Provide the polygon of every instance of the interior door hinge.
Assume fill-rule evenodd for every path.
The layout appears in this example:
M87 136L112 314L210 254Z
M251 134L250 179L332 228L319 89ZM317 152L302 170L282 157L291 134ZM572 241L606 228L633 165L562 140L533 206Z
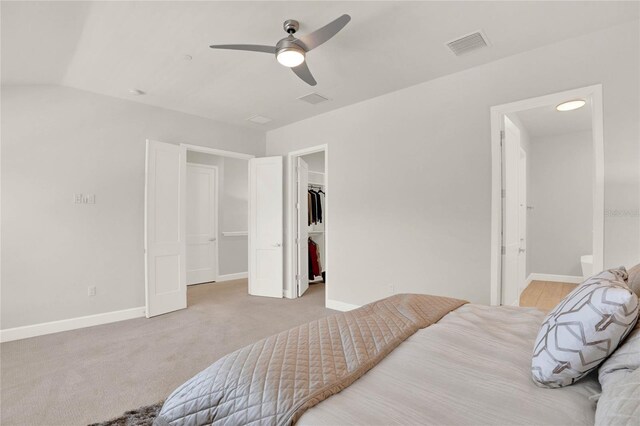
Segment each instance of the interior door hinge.
M296 275L295 277L296 281L300 281L301 279L301 275Z
M502 189L501 192L501 198L506 198L506 189Z
M504 255L506 254L506 248L505 246L501 246L501 254Z
M500 144L502 147L505 138L505 134L504 130L501 130L500 133Z
M296 205L296 209L299 210L300 210L300 203L297 203Z

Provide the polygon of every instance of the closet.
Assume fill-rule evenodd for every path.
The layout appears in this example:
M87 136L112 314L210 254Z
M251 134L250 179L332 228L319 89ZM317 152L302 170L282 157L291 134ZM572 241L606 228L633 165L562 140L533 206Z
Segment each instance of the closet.
M297 211L297 265L296 269L297 297L302 296L311 285L326 282L326 254L325 231L327 218L326 199L327 191L325 181L324 151L297 157L297 197L296 201Z
M310 284L324 282L326 275L324 268L325 258L324 229L326 206L325 199L326 195L324 183L324 173L309 171L308 196L309 213L308 214L308 230L309 276L308 274Z

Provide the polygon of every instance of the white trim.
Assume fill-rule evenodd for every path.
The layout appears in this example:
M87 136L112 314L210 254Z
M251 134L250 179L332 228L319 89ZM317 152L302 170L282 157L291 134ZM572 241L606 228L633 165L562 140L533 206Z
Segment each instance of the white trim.
M358 305L352 304L335 300L326 299L326 308L346 312L344 311L349 311L361 307Z
M1 330L0 331L0 342L5 342L23 339L83 328L137 318L145 317L145 306L134 308L86 316L67 319L43 323Z
M185 148L187 151L191 151L198 152L215 155L226 157L249 160L256 157L253 155L223 150L212 148L196 145L181 143L180 146Z
M226 237L231 237L248 236L248 231L224 231L223 230L222 235Z
M556 282L577 284L583 283L584 279L582 276L578 276L560 275L554 274L534 273L530 273L526 280L525 284L525 288L533 281L539 281Z
M491 156L492 160L491 217L491 259L490 282L490 305L499 305L501 298L501 263L502 201L501 197L502 183L502 165L500 141L500 137L504 115L524 110L558 104L568 99L577 98L590 99L592 106L592 129L594 149L594 162L593 231L593 271L599 271L604 269L604 147L603 120L603 93L601 84L584 87L491 107Z
M324 186L326 191L325 198L325 217L327 217L327 222L324 226L324 246L326 255L324 261L324 269L329 271L329 241L328 232L330 220L330 209L329 204L330 197L328 173L329 167L329 150L328 143L290 152L287 154L286 201L286 208L288 212L288 223L285 224L288 231L286 242L287 269L285 272L285 276L283 292L284 297L292 299L297 297L296 284L296 269L295 265L296 253L296 237L297 233L295 217L297 213L295 204L297 183L296 181L297 173L295 173L296 162L296 158L302 156L319 152L324 152ZM325 284L325 307L329 308L329 284Z
M217 282L222 282L241 279L247 279L248 277L248 272L239 272L241 273L237 273L229 274L219 275L216 281Z

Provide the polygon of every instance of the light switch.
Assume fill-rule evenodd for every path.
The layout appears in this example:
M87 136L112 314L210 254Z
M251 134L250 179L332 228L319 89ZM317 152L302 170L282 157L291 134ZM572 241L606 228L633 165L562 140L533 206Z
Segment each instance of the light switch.
M96 198L95 194L87 194L86 197L86 203L89 204L95 204L96 202Z
M83 202L83 194L79 193L75 193L77 194L74 194L74 204L82 204Z

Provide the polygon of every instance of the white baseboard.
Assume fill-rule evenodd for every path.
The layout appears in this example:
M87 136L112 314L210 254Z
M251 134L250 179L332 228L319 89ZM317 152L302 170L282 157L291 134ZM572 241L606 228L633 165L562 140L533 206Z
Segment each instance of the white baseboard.
M360 307L360 306L339 301L327 299L326 302L326 308L341 311L349 311Z
M217 282L222 282L241 279L245 279L248 278L248 272L240 272L242 273L227 274L223 275L219 275L216 281Z
M579 284L583 282L584 278L580 276L558 275L554 274L532 273L528 276L526 281L525 288L533 281L547 281L568 283Z
M145 316L145 307L138 307L129 309L98 314L61 320L31 325L1 330L0 331L0 342L6 342L55 333L99 325L137 318Z

